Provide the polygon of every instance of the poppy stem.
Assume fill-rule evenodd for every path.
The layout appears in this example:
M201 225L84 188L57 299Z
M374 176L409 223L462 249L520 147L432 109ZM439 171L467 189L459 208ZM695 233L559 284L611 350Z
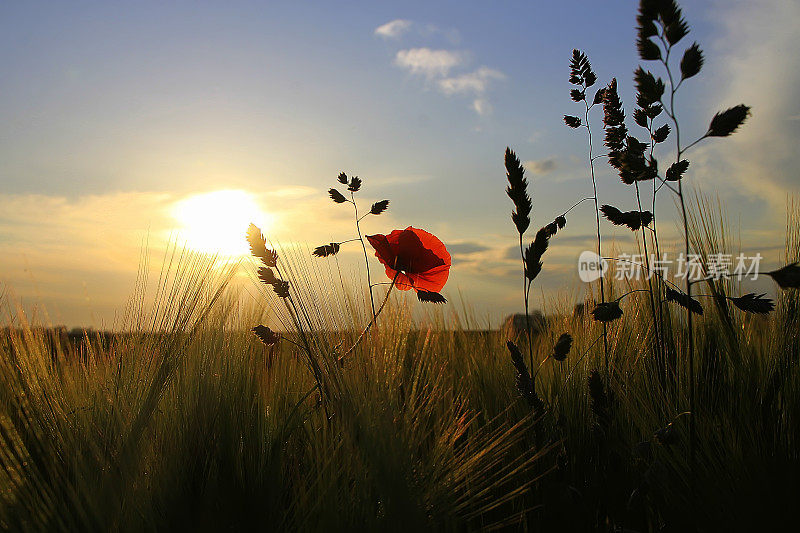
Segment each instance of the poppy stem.
M352 352L360 343L369 330L376 322L377 317L383 310L396 283L396 281L401 272L397 271L385 296L383 301L378 309L376 314L370 322L365 328L351 348L346 351L337 361L341 364L344 358Z

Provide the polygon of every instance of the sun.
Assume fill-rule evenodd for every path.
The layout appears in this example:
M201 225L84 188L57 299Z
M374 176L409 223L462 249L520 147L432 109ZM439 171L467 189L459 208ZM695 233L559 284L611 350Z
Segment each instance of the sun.
M172 214L180 224L178 231L178 241L186 244L189 248L204 253L225 256L246 256L250 252L245 237L249 223L254 223L266 232L270 225L271 217L262 211L253 195L243 190L219 190L206 193L193 195L177 202L173 208Z

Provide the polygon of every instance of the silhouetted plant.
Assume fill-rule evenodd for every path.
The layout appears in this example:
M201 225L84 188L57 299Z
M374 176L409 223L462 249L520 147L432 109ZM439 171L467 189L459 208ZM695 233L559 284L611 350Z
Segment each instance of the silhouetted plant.
M511 217L517 230L519 241L519 248L523 270L523 299L525 311L526 334L528 342L529 360L530 369L534 368L532 340L532 331L530 317L530 292L533 282L542 270L543 262L542 258L548 247L550 238L566 225L566 213L558 216L551 222L540 228L537 232L533 240L526 249L523 242L525 233L531 224L530 216L532 209L532 202L527 190L528 184L524 174L524 167L514 152L507 146L504 159L508 183L506 191L515 208ZM517 362L513 360L517 346L510 340L507 345L512 354L512 361L520 374L520 368ZM535 373L529 376L531 393L535 396Z
M271 330L270 328L262 325L257 325L252 330L255 335L267 346L272 346L278 343L280 339L280 335Z
M765 294L756 295L755 293L748 293L738 297L728 297L727 299L733 303L739 309L746 312L760 314L767 314L774 310L774 303L770 298L765 298Z
M301 343L300 347L303 351L306 362L314 377L317 389L322 399L322 404L327 413L327 408L325 404L326 391L321 367L318 358L312 349L308 334L311 330L310 321L291 296L289 282L284 280L278 263L279 259L278 253L266 246L266 239L260 229L251 223L248 228L246 237L250 247L252 255L260 259L264 266L259 267L257 275L260 281L267 285L271 286L274 292L284 304L300 337ZM273 344L273 339L276 343L275 335L267 326L258 325L252 329L254 333L265 345Z
M353 204L357 237L352 239L319 246L314 249L313 255L317 257L327 257L337 254L340 250L340 245L345 243L358 241L361 243L364 256L367 278L368 289L373 320L377 317L373 292L374 286L371 277L368 254L359 223L368 215L379 215L388 209L389 200L383 200L373 203L368 212L360 216L355 196L356 192L360 191L363 181L358 177L348 177L346 173L342 172L337 176L337 181L343 185L347 185L347 189L350 193L350 199L334 187L328 190L329 195L336 204L349 203Z
M700 303L683 292L668 287L666 288L665 297L667 301L675 302L682 307L690 311L699 315L703 315L703 309Z
M596 91L590 104L587 98L588 89L596 84L597 78L585 53L574 48L570 62L570 72L569 81L574 87L570 92L571 99L575 102L584 102L583 120L576 116L564 115L564 122L571 128L585 127L587 132L588 148L588 159L592 189L592 196L582 199L569 210L586 200L593 200L595 212L596 230L596 249L598 257L602 258L602 245L600 223L600 212L594 164L595 159L594 148L590 119L590 110L604 101L606 89L601 88ZM608 374L608 337L606 324L603 322L603 339L605 370ZM606 301L604 280L602 275L599 279L600 296L601 304Z
M544 405L536 392L534 381L526 366L522 355L516 344L508 339L507 345L513 365L517 372L516 381L517 388L522 397L526 400L528 404L537 414L543 411Z
M780 269L770 272L765 273L773 278L776 283L783 289L796 288L800 288L800 264L797 263L793 263Z
M554 347L553 353L551 357L555 360L560 362L564 361L567 357L571 349L573 340L572 336L568 333L563 333L559 338Z

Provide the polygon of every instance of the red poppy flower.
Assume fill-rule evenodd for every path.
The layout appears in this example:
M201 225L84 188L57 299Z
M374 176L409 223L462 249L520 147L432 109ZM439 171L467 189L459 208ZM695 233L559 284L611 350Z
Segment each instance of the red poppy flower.
M437 237L423 230L409 226L404 230L394 230L389 235L375 234L366 237L375 250L375 255L385 267L387 276L393 280L397 274L395 285L400 290L416 289L416 291L439 292L448 280L451 258L444 245Z

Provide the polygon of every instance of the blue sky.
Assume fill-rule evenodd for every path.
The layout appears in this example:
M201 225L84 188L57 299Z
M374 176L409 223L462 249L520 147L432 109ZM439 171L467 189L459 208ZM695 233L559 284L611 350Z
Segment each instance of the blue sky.
M545 223L589 192L584 134L565 128L560 117L578 110L568 95L568 60L573 47L586 50L603 85L617 75L625 104L632 109L631 73L639 63L634 46L636 2L291 2L90 2L4 3L0 8L0 242L0 283L18 298L47 307L55 323L108 326L131 290L144 237L155 251L177 223L172 206L191 195L235 188L252 194L272 222L270 237L283 242L316 244L349 237L348 213L326 200L325 193L341 170L364 178L364 203L386 197L393 201L387 215L367 221L367 232L385 232L410 224L430 230L456 251L450 290L454 297L459 289L478 311L497 318L519 308L515 268L507 255L515 239L504 189L503 150L510 144L527 164L534 202L534 228ZM743 102L753 106L753 117L739 136L703 145L693 153L692 185L725 201L744 248L761 247L769 265L778 265L782 233L786 196L797 192L800 69L792 56L800 10L794 1L683 1L682 6L693 31L685 41L699 41L708 58L703 73L681 88L679 105L684 131L701 134L715 111ZM591 246L592 212L588 205L571 217L561 246L550 254L539 283L544 294L580 289L574 267L578 252ZM599 172L601 201L633 209L631 192L605 167ZM672 231L673 205L668 198L660 206L666 232ZM616 231L624 248L630 236Z

